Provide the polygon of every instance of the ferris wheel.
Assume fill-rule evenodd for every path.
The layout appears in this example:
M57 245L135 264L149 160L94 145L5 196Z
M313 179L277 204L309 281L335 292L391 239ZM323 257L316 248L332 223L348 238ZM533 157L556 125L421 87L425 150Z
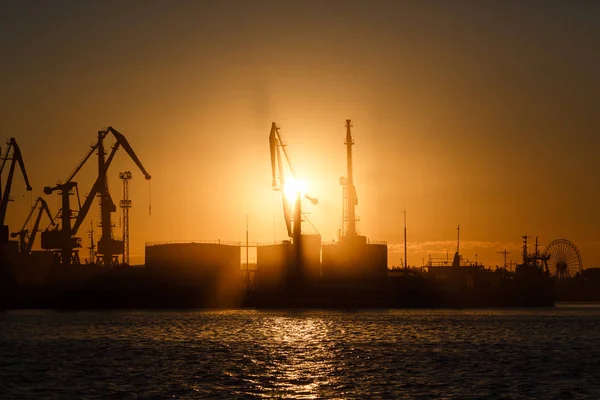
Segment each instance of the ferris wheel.
M564 239L556 239L549 243L543 253L549 257L547 264L549 272L554 279L563 279L572 277L577 273L583 271L582 260L579 250L571 241Z

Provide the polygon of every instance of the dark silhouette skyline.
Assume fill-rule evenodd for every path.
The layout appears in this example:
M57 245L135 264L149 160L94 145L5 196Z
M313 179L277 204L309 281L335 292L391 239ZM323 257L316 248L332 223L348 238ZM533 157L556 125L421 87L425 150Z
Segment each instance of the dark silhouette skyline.
M403 209L408 215L409 257L417 262L429 254L440 255L455 247L455 226L461 223L463 255L500 265L505 247L517 255L521 234L539 235L541 243L564 237L577 243L588 267L600 265L599 212L600 193L596 164L600 118L596 109L600 90L598 2L413 2L379 1L370 2L180 1L81 2L0 1L0 141L15 136L21 148L33 190L30 196L17 176L7 221L15 232L44 188L65 179L103 127L114 126L126 135L153 174L152 191L138 173L131 185L131 262L142 262L144 241L188 239L244 240L245 216L249 215L251 241L269 241L287 236L279 207L273 210L267 137L271 121L280 123L297 171L320 202L309 217L326 240L335 238L341 219L341 189L337 179L345 173L344 120L353 119L354 183L360 193L358 230L375 239L390 242L390 265L403 258ZM112 195L118 199L120 191L119 171L135 169L126 157L119 157L108 178ZM85 194L92 188L94 167L81 171L80 188ZM58 196L46 198L53 213L59 208ZM148 216L148 202L152 202L152 217Z

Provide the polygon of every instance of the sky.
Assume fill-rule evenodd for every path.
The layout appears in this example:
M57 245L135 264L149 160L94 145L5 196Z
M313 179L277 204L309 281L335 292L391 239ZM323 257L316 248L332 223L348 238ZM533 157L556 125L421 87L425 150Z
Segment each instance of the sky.
M319 232L325 241L336 240L342 212L342 191L338 179L345 174L345 119L353 120L355 184L358 196L359 232L372 240L389 242L389 265L399 265L403 256L403 209L408 215L408 264L419 265L430 256L444 256L456 248L456 226L461 225L461 247L464 258L500 266L504 249L511 251L508 259L518 260L522 234L537 235L542 246L557 238L567 238L578 245L585 267L600 266L600 195L597 160L600 137L600 52L600 3L557 1L182 1L0 1L0 141L17 138L34 192L26 193L21 176L15 178L7 220L12 232L20 227L43 187L65 180L95 140L98 130L110 125L125 135L152 178L149 184L125 153L118 155L109 172L111 194L117 202L122 195L118 172L131 169L131 263L143 263L144 243L180 240L244 241L247 214L250 241L263 243L286 239L280 194L272 192L268 138L271 122L278 123L298 177L307 183L310 194L320 200L318 205L303 205L312 224L303 223L306 232ZM95 163L92 159L76 178L82 197L92 188ZM115 237L121 237L122 218L114 213ZM53 213L59 209L59 196L46 196ZM96 223L100 215L97 206L88 215ZM87 242L87 227L77 234Z

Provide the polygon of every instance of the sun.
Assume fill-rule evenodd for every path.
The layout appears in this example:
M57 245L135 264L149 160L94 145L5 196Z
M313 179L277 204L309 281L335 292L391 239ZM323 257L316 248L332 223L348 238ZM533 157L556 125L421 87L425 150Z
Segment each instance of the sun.
M307 190L307 186L304 181L298 180L292 177L285 182L284 189L284 193L288 201L292 204L294 204L296 200L296 196L298 192L302 195L306 194Z

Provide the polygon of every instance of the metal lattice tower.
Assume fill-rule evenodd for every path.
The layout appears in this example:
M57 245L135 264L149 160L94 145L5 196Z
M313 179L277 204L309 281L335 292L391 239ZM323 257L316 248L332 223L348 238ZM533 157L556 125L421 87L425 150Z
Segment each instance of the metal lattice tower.
M132 174L130 171L120 172L119 177L123 182L123 198L120 202L120 207L122 208L123 216L123 264L129 264L130 249L129 234L129 219L128 214L132 204L129 198L129 180L132 179Z
M93 222L94 221L90 220L90 230L88 233L88 237L90 240L90 246L88 247L89 253L89 261L92 265L96 263L96 247L94 239L94 235Z

